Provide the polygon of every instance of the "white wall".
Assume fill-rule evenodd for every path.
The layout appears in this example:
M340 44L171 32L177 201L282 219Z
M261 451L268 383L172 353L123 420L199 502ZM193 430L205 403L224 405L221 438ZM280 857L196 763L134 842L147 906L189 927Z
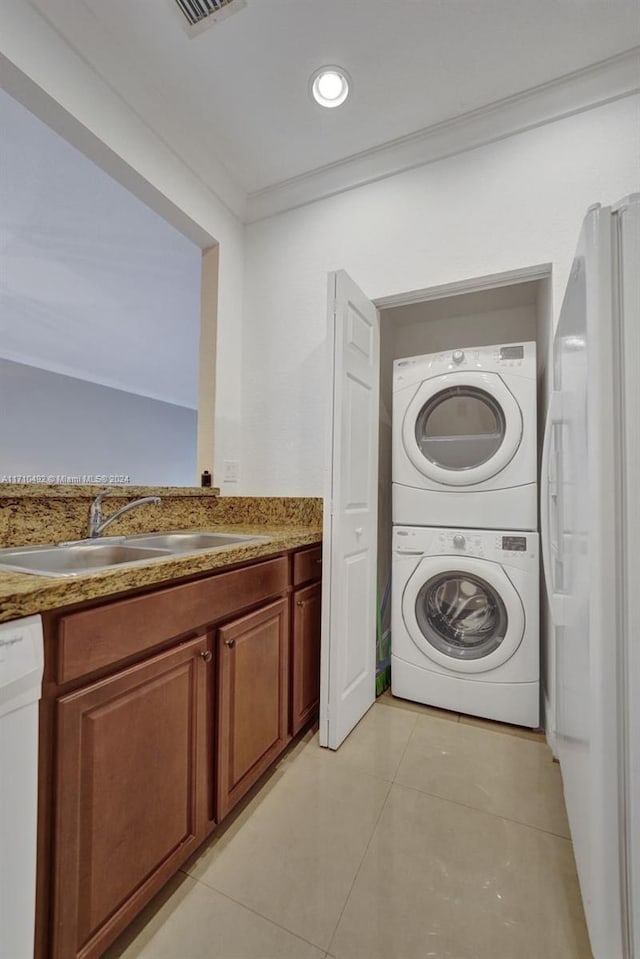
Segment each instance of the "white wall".
M220 244L217 381L216 386L216 446L215 481L222 475L222 461L239 456L242 401L241 378L244 238L242 224L204 183L145 125L137 114L67 45L57 32L25 0L4 0L0 6L0 85L91 157L108 172L203 247L214 240ZM238 490L232 484L227 492Z
M484 346L505 343L536 341L536 315L535 306L531 304L455 317L429 318L429 311L425 308L425 320L396 326L394 358L408 357L448 350ZM384 313L397 313L394 309Z
M10 413L0 419L0 482L13 482L15 476L44 476L47 482L57 482L56 477L101 476L126 476L131 485L191 486L195 481L197 412L192 409L0 358L0 410ZM97 479L100 485L110 484Z
M372 299L542 263L552 263L554 313L556 317L585 209L595 201L611 202L639 187L637 161L640 142L640 97L632 97L251 225L247 230L243 370L243 493L317 495L322 494L324 407L326 391L325 341L327 272L344 267Z

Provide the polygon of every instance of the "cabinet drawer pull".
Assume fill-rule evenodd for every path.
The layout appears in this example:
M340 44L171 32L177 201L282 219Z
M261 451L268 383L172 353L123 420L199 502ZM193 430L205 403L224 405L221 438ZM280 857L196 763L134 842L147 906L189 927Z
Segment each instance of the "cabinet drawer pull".
M208 663L212 661L213 656L212 652L210 650L206 650L206 651L201 652L201 657L205 663Z
M305 603L303 600L298 600L296 603L296 605L300 607L304 607Z
M234 648L236 644L236 642L234 639L224 640L225 647L226 646L229 648Z
M323 558L320 558L316 560L316 564L318 565L322 565L323 560L321 559Z

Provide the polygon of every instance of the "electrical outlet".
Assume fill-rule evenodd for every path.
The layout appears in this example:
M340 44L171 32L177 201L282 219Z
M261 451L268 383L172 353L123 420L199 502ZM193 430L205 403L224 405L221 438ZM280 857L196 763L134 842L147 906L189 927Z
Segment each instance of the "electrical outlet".
M223 466L223 482L228 483L236 483L239 479L239 465L238 461L224 461Z

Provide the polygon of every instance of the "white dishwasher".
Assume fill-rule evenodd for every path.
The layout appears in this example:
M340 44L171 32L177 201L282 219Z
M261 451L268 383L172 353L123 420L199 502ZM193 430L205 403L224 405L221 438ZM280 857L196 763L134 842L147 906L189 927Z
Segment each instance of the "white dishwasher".
M34 616L0 625L0 956L4 959L32 959L34 946L38 761L38 702L40 698L43 669L43 642L41 617Z

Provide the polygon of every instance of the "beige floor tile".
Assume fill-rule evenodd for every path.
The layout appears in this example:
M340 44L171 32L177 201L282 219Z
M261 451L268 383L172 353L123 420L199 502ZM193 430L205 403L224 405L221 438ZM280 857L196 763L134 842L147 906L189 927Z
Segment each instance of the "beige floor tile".
M296 754L296 758L313 759L363 772L389 782L393 781L403 754L417 719L416 714L399 710L391 710L380 705L376 702L343 743L337 751L320 747L317 734Z
M571 843L565 839L394 784L329 949L339 959L551 959L587 959L591 956L576 876Z
M180 884L171 883L172 894L157 911L147 910L121 940L105 954L104 959L205 959L323 959L324 952L206 886L184 875Z
M388 783L346 767L320 761L299 759L287 769L266 798L255 807L234 835L223 844L213 844L199 860L189 866L190 874L300 936L326 949L390 787Z
M433 716L437 718L458 722L459 718L459 713L424 704L418 703L393 696L389 688L377 698L376 703L400 709L414 713Z
M494 733L485 729L461 723L455 725L429 717L418 718L396 775L397 783L480 809L566 837L570 836L563 796L560 769L552 760L552 755L546 744Z
M286 766L294 762L311 742L318 744L318 726L317 723L305 731L300 737L291 744L283 756L279 759L277 764L279 768Z
M496 732L538 742L546 742L545 733L541 730L535 730L530 728L498 722L477 717L460 714L460 723L474 726Z

